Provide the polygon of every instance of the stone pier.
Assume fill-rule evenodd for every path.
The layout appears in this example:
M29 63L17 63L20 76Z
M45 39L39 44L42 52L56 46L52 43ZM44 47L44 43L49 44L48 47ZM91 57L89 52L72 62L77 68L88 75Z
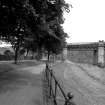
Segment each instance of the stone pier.
M68 53L67 48L66 46L64 49L63 47L62 59L62 60L66 60L67 58L67 51Z
M98 62L98 66L103 67L105 67L105 54L104 45L104 41L99 41L98 50L98 55L97 53L98 57L98 61L96 62Z

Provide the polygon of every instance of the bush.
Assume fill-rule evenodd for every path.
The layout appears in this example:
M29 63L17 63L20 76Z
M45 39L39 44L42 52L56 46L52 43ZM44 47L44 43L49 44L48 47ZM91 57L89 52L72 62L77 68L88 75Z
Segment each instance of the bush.
M14 58L13 54L12 56L4 55L2 55L0 54L0 61L7 60L13 60Z
M5 56L3 58L3 60L13 60L14 58L14 53L9 50L7 50L3 53L5 54L1 56Z

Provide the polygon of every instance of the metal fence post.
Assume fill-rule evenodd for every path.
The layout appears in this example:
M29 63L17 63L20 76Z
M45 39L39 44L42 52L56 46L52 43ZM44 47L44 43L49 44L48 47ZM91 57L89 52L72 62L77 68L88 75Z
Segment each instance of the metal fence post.
M57 89L57 82L55 80L55 97L56 99Z
M53 71L54 70L50 69L50 97L52 94L52 75Z
M65 100L65 104L63 105L74 105L76 104L72 101L73 97L73 95L70 91L67 95L67 99Z

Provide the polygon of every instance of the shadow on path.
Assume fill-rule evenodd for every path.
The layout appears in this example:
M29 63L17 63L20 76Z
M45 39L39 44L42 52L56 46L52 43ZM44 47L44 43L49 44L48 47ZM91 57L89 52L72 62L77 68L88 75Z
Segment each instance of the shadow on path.
M14 70L14 68L12 68L8 66L9 67L5 67L6 68L4 72L0 72L0 105L42 105L42 83L41 79L42 75L40 74L34 74L30 72L18 70ZM0 64L0 67L1 68L4 68L2 67L1 66Z

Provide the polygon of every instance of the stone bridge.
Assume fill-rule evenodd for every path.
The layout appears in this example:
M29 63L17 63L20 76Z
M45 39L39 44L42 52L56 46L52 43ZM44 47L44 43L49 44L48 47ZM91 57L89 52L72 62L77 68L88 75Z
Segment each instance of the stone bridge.
M67 45L66 49L65 47L63 52L64 58L70 58L70 61L72 57L71 56L69 53L74 51L75 53L77 51L81 53L81 52L85 51L83 52L87 52L88 56L90 52L92 52L92 56L89 57L91 58L88 57L84 59L92 59L92 62L90 63L97 65L101 67L105 67L105 43L102 39L102 41L89 43L79 43L75 44L71 43L72 44L67 44ZM74 55L74 57L76 56L80 56L78 55ZM82 59L82 56L81 57Z

